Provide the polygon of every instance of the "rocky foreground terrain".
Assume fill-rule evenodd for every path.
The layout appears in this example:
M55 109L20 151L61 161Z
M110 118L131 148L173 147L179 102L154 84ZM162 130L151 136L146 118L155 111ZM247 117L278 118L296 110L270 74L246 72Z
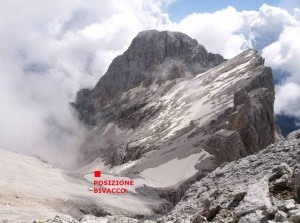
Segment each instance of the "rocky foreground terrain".
M201 180L193 184L182 199L165 219L177 222L238 222L242 223L251 222L267 222L271 223L276 222L300 222L300 171L300 130L299 130L288 135L287 139L278 142L269 146L265 149L254 155L248 156L239 160L225 164L217 169Z

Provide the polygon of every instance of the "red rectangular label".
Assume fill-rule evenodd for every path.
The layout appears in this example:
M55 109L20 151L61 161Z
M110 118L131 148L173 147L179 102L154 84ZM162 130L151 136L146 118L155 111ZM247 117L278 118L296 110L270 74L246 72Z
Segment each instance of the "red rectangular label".
M101 171L94 171L94 177L101 177Z

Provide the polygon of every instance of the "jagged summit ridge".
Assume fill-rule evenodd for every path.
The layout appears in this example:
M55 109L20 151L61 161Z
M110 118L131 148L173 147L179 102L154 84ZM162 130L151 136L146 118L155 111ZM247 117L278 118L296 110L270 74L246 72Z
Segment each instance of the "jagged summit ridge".
M148 86L156 80L164 81L174 79L188 75L194 75L205 71L225 61L222 56L217 54L208 53L206 49L195 40L184 34L179 32L175 32L150 30L139 33L133 40L127 51L113 60L107 71L92 90L84 89L78 93L75 105L82 119L89 124L94 124L93 116L98 112L102 110L104 106L112 100L118 98L123 93L137 86L141 83Z

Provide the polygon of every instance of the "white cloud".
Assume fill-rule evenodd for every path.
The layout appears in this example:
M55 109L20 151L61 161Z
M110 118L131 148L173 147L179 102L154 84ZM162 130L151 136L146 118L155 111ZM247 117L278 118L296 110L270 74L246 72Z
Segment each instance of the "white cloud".
M260 9L259 13L257 15L253 20L250 25L251 33L250 37L253 42L254 48L262 49L277 40L279 36L286 26L289 26L297 24L296 19L285 10L283 9L266 5L263 5Z
M267 64L276 69L284 69L292 75L288 79L288 81L292 81L300 84L300 77L299 73L300 67L300 63L298 62L300 57L300 44L299 40L300 32L300 25L298 26L290 26L286 27L280 35L279 40L271 44L263 49L263 56L267 59Z
M300 32L300 21L296 14L292 15L288 15L286 19L283 18L286 22L282 27L278 35L278 38L262 49L262 54L266 59L266 64L270 66L275 70L280 70L285 72L290 75L286 79L281 86L277 86L276 91L275 109L275 113L280 113L297 116L299 119L300 117L300 72L299 74L300 66L299 60L300 56L300 44L299 40ZM282 18L279 14L278 17ZM299 10L295 10L296 13Z
M280 114L284 113L285 114L300 117L300 102L299 104L300 98L300 85L299 85L295 83L289 82L281 86L277 86L276 91L275 113Z
M241 12L236 11L232 6L227 8L213 13L196 13L189 15L178 23L179 24L175 23L167 26L168 29L176 31L180 31L185 33L198 40L199 43L205 46L208 50L212 52L221 54L227 58L231 58L239 53L249 45L244 36L239 30L244 26L245 21Z

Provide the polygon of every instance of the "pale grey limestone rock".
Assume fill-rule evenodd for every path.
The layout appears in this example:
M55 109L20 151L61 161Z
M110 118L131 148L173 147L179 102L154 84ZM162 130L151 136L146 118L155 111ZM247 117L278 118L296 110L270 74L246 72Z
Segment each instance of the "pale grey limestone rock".
M276 193L270 188L277 179L287 174L291 176L292 169L298 164L298 154L300 142L300 138L293 137L276 143L269 146L255 155L250 156L228 163L223 166L218 168L207 176L191 186L192 189L185 192L190 195L185 199L181 200L170 213L168 217L174 217L181 220L178 222L183 222L199 215L211 214L207 222L213 222L217 215L224 210L231 210L237 222L297 222L299 214L300 206L293 197L293 191L289 192L287 186L280 187ZM287 199L280 194L281 190L288 190L283 193L290 193L291 199ZM284 218L286 213L287 219ZM195 193L193 197L191 193Z
M283 222L287 220L287 214L286 213L282 211L278 211L275 215L275 216L274 220L278 222Z
M294 210L288 211L287 216L288 216L288 220L291 222L295 223L299 223L300 221L300 210L298 209L296 210Z

